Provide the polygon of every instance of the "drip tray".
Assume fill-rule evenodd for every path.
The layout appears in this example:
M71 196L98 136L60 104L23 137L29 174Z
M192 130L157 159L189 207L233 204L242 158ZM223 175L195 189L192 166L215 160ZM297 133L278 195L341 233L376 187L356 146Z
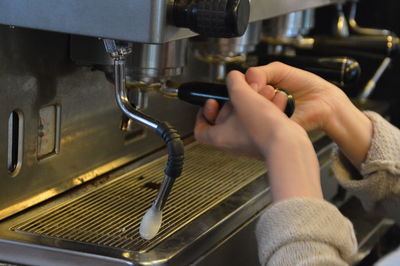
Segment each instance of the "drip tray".
M92 244L96 246L109 247L144 253L150 250L172 235L186 226L197 218L220 204L238 191L265 174L266 170L262 162L245 158L232 157L226 153L208 146L202 145L196 143L186 148L186 155L183 175L176 182L163 214L163 223L159 233L152 241L146 241L139 236L138 230L141 219L154 200L163 176L163 170L166 160L166 155L107 183L86 194L62 204L11 227L14 232L61 240Z

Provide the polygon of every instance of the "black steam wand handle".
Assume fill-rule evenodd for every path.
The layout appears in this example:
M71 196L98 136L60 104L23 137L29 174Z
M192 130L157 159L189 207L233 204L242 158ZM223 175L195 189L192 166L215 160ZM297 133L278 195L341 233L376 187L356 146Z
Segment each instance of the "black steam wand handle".
M339 49L346 49L358 51L362 51L371 53L375 53L391 57L398 54L400 50L400 40L397 36L393 34L394 35L358 36L351 36L344 38L335 38L323 36L318 36L314 38L314 44L312 49L317 51L321 51Z
M181 84L178 88L178 98L186 102L196 105L203 106L208 99L214 99L221 105L222 105L230 100L228 90L225 84L221 84L201 82L189 82ZM278 89L284 92L288 95L288 100L287 105L284 112L290 118L294 112L295 108L295 101L293 97L284 90Z
M341 87L345 87L349 85L355 84L358 80L361 74L361 68L358 62L352 58L346 57L322 57L300 56L291 57L287 56L258 56L258 65L264 65L270 63L274 61L279 61L294 67L300 68L313 73Z

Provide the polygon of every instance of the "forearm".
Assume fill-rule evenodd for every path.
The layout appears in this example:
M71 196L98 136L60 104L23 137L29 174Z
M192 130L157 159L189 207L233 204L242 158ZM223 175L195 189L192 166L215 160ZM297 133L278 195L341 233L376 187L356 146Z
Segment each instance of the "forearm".
M328 134L339 147L342 152L353 165L359 170L361 165L364 162L369 150L373 133L373 129L372 124L368 117L355 107L348 98L343 97L335 103L335 108L329 118L329 120L325 125L323 129Z
M320 182L319 169L317 158L315 152L311 143L307 136L295 135L291 137L284 134L284 133L279 136L282 140L275 139L273 144L268 150L266 157L266 164L268 171L271 187L273 199L274 202L282 201L287 199L303 197L321 199L323 198Z

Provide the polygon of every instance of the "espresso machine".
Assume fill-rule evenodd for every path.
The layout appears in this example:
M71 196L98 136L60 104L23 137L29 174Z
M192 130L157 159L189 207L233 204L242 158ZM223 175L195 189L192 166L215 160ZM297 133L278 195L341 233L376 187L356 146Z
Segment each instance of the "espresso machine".
M2 96L1 101L0 160L3 166L0 177L0 262L18 265L247 265L257 265L257 249L253 230L258 217L271 201L266 170L263 163L252 159L236 157L211 147L196 143L192 138L193 125L198 107L176 99L177 84L195 81L205 81L221 84L232 63L244 68L261 63L253 60L257 45L261 40L273 42L266 54L270 56L296 56L293 49L301 40L307 44L305 36L312 27L314 9L321 6L341 4L343 0L317 0L301 1L277 0L159 0L139 1L123 0L19 1L3 0L0 4L0 33L4 40L0 44ZM338 196L339 186L330 176L330 153L335 145L318 131L312 137L320 162L326 199L342 204L347 198ZM164 212L161 227L151 239L145 239L139 233L140 221L150 207ZM282 39L267 29L278 18L291 18L290 26L274 26L275 31L302 25ZM344 74L357 74L358 69L355 61L339 61L340 67L352 65L351 69L332 80L344 81ZM371 230L385 225L380 220L371 225Z

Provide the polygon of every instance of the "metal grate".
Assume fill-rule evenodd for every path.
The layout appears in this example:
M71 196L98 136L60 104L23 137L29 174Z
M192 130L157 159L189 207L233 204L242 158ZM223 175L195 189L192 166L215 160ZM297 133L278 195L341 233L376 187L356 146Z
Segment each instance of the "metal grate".
M199 144L195 144L186 149L185 169L182 176L176 182L166 207L163 213L163 225L158 235L150 241L146 241L139 236L138 229L142 217L154 199L163 175L163 170L166 158L165 156L118 178L93 191L78 198L65 203L11 228L17 232L26 233L99 245L126 249L136 251L145 251L153 247L170 235L186 225L191 221L266 172L262 162L244 158L233 157L223 152L210 147Z

